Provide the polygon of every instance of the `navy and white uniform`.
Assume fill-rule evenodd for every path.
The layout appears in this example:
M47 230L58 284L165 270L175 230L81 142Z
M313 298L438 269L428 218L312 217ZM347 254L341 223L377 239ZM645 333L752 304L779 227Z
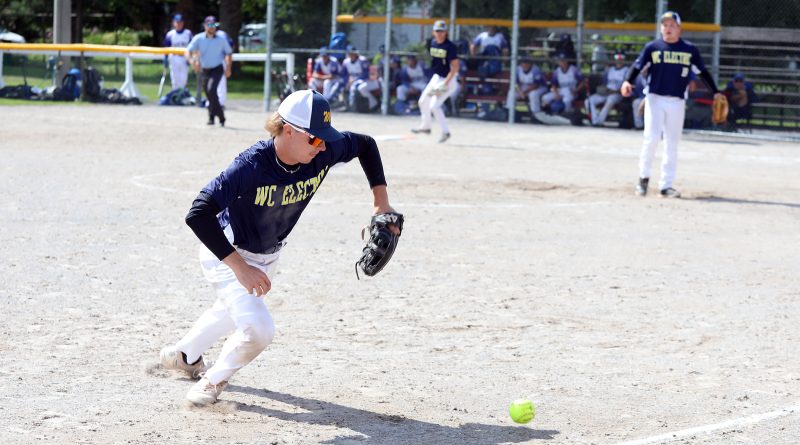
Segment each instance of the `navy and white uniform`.
M570 64L566 70L562 70L560 66L556 68L555 72L552 74L551 83L553 88L557 90L558 94L552 91L546 94L542 98L542 105L547 105L558 97L559 95L564 105L564 110L568 112L573 110L573 102L578 84L583 78L575 66Z
M169 54L168 60L170 71L170 76L171 86L173 90L177 88L185 88L187 83L189 68L186 58L182 55ZM174 29L167 32L163 43L163 47L180 48L186 48L192 40L192 32L185 28L179 31Z
M272 341L275 331L274 323L265 299L251 294L241 285L231 268L221 261L236 250L249 265L262 270L270 280L274 280L278 258L287 238L334 165L359 158L371 187L386 184L377 145L372 137L343 131L344 138L334 142L326 142L326 150L320 152L307 164L287 166L278 160L273 139L258 142L238 155L228 167L202 189L186 218L186 222L202 242L199 255L204 277L215 287L217 299L213 306L204 312L185 336L176 344L176 348L184 353L188 363L194 362L219 339L233 331L226 341L218 359L204 376L213 384L226 381L237 371L258 356Z
M316 59L313 68L313 72L325 75L331 75L332 77L328 79L323 79L313 78L311 86L319 91L321 87L323 96L328 100L331 101L335 98L342 86L343 81L342 76L342 68L337 58L329 55L327 64L321 56Z
M433 73L431 78L423 90L418 101L421 114L421 129L430 129L432 113L440 126L443 135L449 135L450 131L441 105L450 97L455 94L459 86L457 72L445 86L444 82L450 71L452 61L458 59L457 48L453 42L446 38L440 45L435 38L430 42L431 69Z
M355 108L355 99L360 87L369 80L369 74L370 62L365 56L359 56L354 60L347 56L342 63L343 73L346 80L345 84L349 86L348 91L348 102L351 108ZM377 103L377 99L369 93L364 97L369 100L371 109Z
M605 71L603 78L603 84L607 90L607 94L594 93L587 100L591 117L592 125L602 125L605 121L611 109L622 101L623 97L620 92L620 88L627 77L629 67L625 66L620 67L612 66ZM602 109L598 112L597 107L602 104Z
M530 112L541 112L541 98L547 91L547 82L540 68L536 65L532 64L529 70L525 71L521 66L517 66L517 76L518 88L515 95L519 99L527 98L529 103Z
M665 145L659 181L660 190L671 188L676 174L678 145L682 132L685 114L685 101L691 73L700 74L715 93L719 91L708 73L698 49L692 44L682 39L672 44L660 39L646 44L629 73L627 81L631 84L640 71L647 70L646 83L648 87L644 117L644 141L639 163L639 178L649 178L654 151L663 135Z

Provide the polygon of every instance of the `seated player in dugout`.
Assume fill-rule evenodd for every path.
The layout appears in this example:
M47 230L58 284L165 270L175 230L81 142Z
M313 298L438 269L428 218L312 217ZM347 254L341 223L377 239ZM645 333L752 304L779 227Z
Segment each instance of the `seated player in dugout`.
M341 75L342 70L341 65L336 57L330 55L327 47L320 48L319 57L315 60L312 72L312 78L310 82L310 87L322 93L329 102L335 102L343 83Z
M571 62L566 53L560 53L556 56L558 61L558 66L551 76L551 91L542 97L542 107L549 106L551 113L558 113L562 111L568 112L572 112L574 108L573 102L579 95L581 90L585 88L585 84L583 76Z
M619 91L623 82L627 77L628 68L625 64L625 54L618 50L614 55L614 64L606 69L603 74L603 81L602 85L598 86L597 91L586 100L585 106L590 115L592 126L602 126L605 122L611 110L624 99Z
M755 92L753 84L745 80L745 75L737 72L727 84L724 93L729 99L732 114L731 118L734 123L738 120L748 120L752 118L752 104L758 101L758 97Z
M230 165L200 191L185 220L201 242L199 256L204 275L216 291L216 301L178 342L161 350L160 361L165 368L185 372L189 378L199 379L188 391L186 399L198 407L215 403L231 376L256 358L273 340L275 328L265 297L272 287L279 255L299 218L334 165L358 158L372 191L374 214L381 216L395 213L389 201L382 163L375 140L368 135L338 131L332 127L330 105L320 92L304 90L290 94L266 123L271 138L259 141L238 155ZM222 337L229 335L215 364L208 368L202 355ZM392 234L399 235L402 225L401 215L399 226L387 225ZM330 229L325 220L315 221L319 231Z

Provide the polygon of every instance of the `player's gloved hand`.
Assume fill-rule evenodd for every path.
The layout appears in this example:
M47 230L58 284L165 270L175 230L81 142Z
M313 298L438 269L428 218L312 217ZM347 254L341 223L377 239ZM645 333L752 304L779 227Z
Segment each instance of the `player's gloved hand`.
M714 96L714 100L712 106L712 122L717 125L725 123L727 121L729 113L729 105L727 99L725 95L721 93L716 93Z
M402 232L403 223L404 219L402 214L391 211L392 212L380 213L372 217L370 225L362 229L362 240L368 230L369 235L369 239L365 240L366 244L362 251L362 256L356 263L356 273L358 278L358 269L361 268L364 273L369 276L373 276L382 270L392 257Z

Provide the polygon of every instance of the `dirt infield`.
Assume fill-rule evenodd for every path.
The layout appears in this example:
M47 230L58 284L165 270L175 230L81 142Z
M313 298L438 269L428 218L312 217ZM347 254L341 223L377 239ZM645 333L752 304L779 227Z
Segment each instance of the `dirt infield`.
M218 404L207 410L188 409L182 400L191 383L156 366L159 348L176 341L215 297L196 263L197 240L182 220L198 190L245 148L262 137L265 115L252 106L233 104L226 129L206 127L204 111L196 108L97 106L0 107L0 247L2 279L0 286L0 442L13 443L475 444L526 443L557 444L797 444L800 437L800 145L704 137L686 137L680 147L677 187L685 199L637 198L632 194L641 134L633 131L497 124L451 119L453 138L444 145L434 143L438 136L412 137L413 118L335 114L336 127L372 134L379 140L393 205L406 215L405 231L392 263L378 277L357 281L352 267L361 249L359 234L371 211L371 194L357 161L332 171L291 236L267 300L279 332L268 350L234 377ZM508 403L521 396L533 399L539 412L531 424L517 427L507 415Z

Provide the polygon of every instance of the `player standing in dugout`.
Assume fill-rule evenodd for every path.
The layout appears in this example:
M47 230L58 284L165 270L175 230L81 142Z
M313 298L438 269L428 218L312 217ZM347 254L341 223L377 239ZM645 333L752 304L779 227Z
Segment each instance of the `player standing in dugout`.
M623 96L630 97L633 88L632 84L641 71L648 69L647 83L648 89L645 102L644 131L644 142L639 161L639 180L635 190L637 195L645 196L648 188L651 168L654 152L663 134L665 145L659 182L660 196L670 198L680 198L680 193L672 186L676 173L678 144L682 133L685 113L685 104L690 70L700 75L713 92L715 100L722 96L705 66L698 50L693 44L681 39L681 18L676 12L668 11L660 17L660 31L663 39L651 41L643 49L622 85L620 91Z
M311 90L301 90L288 96L265 124L272 138L260 141L238 155L228 168L206 185L195 200L186 218L186 222L202 242L199 254L204 276L216 290L217 298L212 307L205 311L180 341L161 350L160 363L167 369L185 371L190 378L201 379L187 392L186 399L198 407L215 403L232 375L259 355L272 341L275 331L273 320L264 297L270 290L280 252L288 236L334 164L346 162L358 157L372 191L375 220L388 215L394 218L385 228L397 237L402 229L402 217L390 206L381 158L375 140L370 136L348 132L341 133L332 127L330 105L323 95ZM208 370L202 354L222 337L230 333L217 360ZM363 270L369 275L376 273L371 262ZM318 222L324 231L325 223Z

